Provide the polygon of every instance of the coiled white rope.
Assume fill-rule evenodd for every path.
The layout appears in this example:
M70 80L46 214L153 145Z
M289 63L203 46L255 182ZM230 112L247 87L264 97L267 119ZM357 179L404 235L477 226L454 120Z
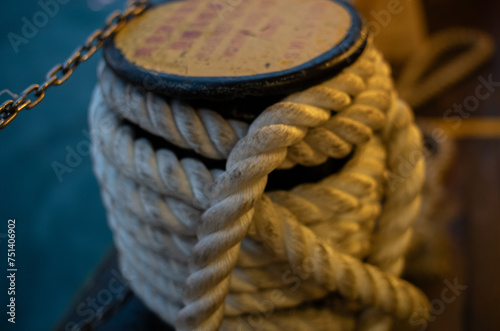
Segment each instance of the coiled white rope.
M425 316L428 303L421 291L399 278L412 233L412 224L419 212L424 174L421 134L414 124L411 110L397 98L392 85L389 67L370 45L358 60L329 81L290 96L263 111L251 124L226 119L211 110L194 108L184 102L169 100L135 89L119 80L107 67L100 65L100 83L94 94L90 111L90 123L93 130L93 148L94 170L99 180L123 270L134 275L130 285L147 306L178 330L355 330L366 330L388 326L391 317L407 319L416 312ZM272 171L290 168L298 164L309 166L322 164L329 158L343 158L353 153L352 157L342 169L317 183L304 183L289 191L265 192L267 177ZM124 122L120 116L170 143L212 159L227 159L225 169L209 169L200 161L190 158L179 159L174 152L164 148L155 149L147 138L137 138L137 128Z

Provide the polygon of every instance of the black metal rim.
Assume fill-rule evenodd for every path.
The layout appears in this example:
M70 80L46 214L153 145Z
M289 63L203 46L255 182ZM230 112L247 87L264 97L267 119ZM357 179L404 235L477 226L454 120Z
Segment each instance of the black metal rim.
M189 77L163 73L141 67L127 60L121 51L116 46L112 37L104 45L103 55L105 60L115 73L123 79L148 91L169 97L192 100L193 99L201 99L218 101L240 99L238 98L265 96L291 93L319 83L331 77L356 60L361 54L366 46L368 33L366 27L362 24L362 20L356 9L349 4L338 0L332 0L345 8L351 16L351 28L341 42L333 48L310 61L290 69L263 74L247 76L223 77Z

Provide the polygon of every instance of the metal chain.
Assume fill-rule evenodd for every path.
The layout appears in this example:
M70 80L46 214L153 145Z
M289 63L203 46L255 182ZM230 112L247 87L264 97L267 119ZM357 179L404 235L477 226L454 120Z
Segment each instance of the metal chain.
M63 84L72 74L78 65L88 60L103 44L106 39L121 29L129 19L138 16L151 6L149 0L134 0L129 2L125 10L121 11L118 10L109 15L103 28L97 30L89 36L86 42L81 46L63 63L57 65L47 73L46 80L42 85L36 84L31 85L21 93L17 99L13 100L8 100L0 106L0 130L6 128L17 116L22 109L32 109L42 101L48 88Z

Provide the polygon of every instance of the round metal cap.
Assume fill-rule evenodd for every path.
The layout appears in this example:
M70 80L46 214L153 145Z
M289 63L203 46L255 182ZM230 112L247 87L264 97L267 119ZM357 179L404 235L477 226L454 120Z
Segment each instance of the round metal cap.
M107 63L120 77L147 90L170 97L222 101L255 96L259 97L291 93L316 84L331 77L357 59L366 46L367 32L357 11L344 1L327 0L187 0L164 3L152 8L140 16L130 21L120 32L107 42L104 48L104 56Z

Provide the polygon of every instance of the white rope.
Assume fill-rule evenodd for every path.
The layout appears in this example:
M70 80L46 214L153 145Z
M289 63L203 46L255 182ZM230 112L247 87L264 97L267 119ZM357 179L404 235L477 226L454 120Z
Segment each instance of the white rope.
M119 252L121 269L132 275L131 286L144 303L178 330L245 330L249 327L258 330L341 330L366 329L385 323L386 316L405 319L415 312L426 313L428 303L424 295L410 284L399 278L412 232L412 224L419 211L423 178L422 138L413 121L411 110L395 96L388 66L370 45L358 61L327 82L292 95L264 110L250 125L234 120L227 120L212 110L194 108L183 102L163 99L151 93L137 90L121 81L104 65L99 66L100 83L94 94L90 112L91 127L97 133L105 121L108 129L93 136L94 169L102 188L103 198ZM270 172L301 164L309 166L322 164L329 158L343 158L352 153L352 157L342 169L317 183L304 183L288 191L264 192ZM155 149L146 138L138 138L134 126L123 122L120 116L170 143L212 159L227 159L225 170L207 169L203 163L191 158L180 159L168 148ZM402 158L413 160L407 173L401 175ZM324 308L307 309L307 302L322 301ZM309 270L298 277L297 268ZM396 173L400 180L387 181Z
M494 42L491 36L479 30L468 28L449 28L432 35L416 49L405 64L397 82L397 88L400 95L405 100L413 107L419 107L432 99L451 86L470 74L488 60L494 52ZM438 67L433 67L447 52L455 51L466 46L466 50L457 54L445 64Z
M275 106L284 112L310 112L321 117L308 119L314 122L325 122L328 118L328 112L313 112L316 107L323 107L329 111L340 111L341 113L323 126L310 132L307 137L291 147L286 159L278 168L290 168L298 163L309 166L323 164L328 157L343 158L352 152L353 145L368 140L373 129L379 129L384 120L384 113L389 103L388 89L380 89L380 84L391 79L384 72L389 72L388 65L380 61L379 55L372 51L367 51L362 60L357 62L344 73L325 83L300 93L301 102L297 102L298 94L293 94ZM164 99L153 94L123 83L105 66L101 65L99 70L100 84L107 102L114 111L148 131L163 138L169 142L183 148L192 149L201 155L215 159L225 159L237 141L245 135L247 130L246 124L240 121L226 120L211 110L196 110L184 103L175 100L168 103ZM366 67L375 74L368 76L356 75L357 72L366 72ZM380 68L373 65L376 60Z

